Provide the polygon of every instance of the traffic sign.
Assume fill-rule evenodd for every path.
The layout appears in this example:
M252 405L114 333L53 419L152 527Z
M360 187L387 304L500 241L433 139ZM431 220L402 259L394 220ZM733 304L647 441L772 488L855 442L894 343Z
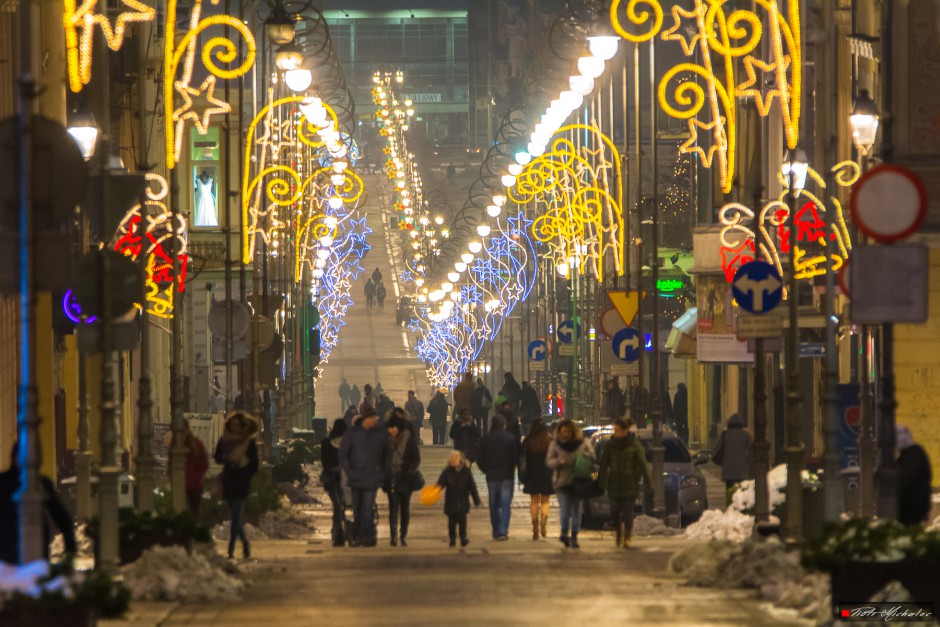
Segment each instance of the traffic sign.
M919 177L908 169L892 164L883 164L872 169L859 179L852 191L850 207L853 220L864 233L883 243L895 242L906 238L917 230L924 221L927 211L927 196L925 188Z
M640 296L638 291L614 290L609 290L607 293L608 298L619 314L624 324L628 325L632 324L639 308ZM645 290L642 297L646 296Z
M783 330L783 317L776 315L761 315L740 313L737 318L737 335L738 339L751 338L766 338L781 337Z
M562 321L558 326L557 335L560 343L565 344L569 344L581 338L581 326L573 320L569 320Z
M602 312L599 319L599 325L601 332L609 338L612 337L620 330L627 326L620 314L615 308L609 307Z
M612 351L615 356L622 361L627 362L634 362L638 360L642 349L641 337L638 330L628 327L618 332L613 338L611 342Z
M732 293L739 306L747 312L755 314L763 314L775 308L781 302L783 293L783 282L775 267L767 262L759 261L752 261L739 267L735 274L732 284Z
M537 362L545 360L547 352L547 346L545 340L537 339L529 343L527 350L530 360Z

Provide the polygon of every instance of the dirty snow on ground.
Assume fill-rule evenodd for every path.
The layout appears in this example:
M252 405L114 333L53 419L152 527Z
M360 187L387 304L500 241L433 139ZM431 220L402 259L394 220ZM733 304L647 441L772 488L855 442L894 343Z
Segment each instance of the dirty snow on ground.
M92 541L86 534L86 523L77 523L74 530L77 548L77 556L86 557L93 556L94 550L94 546ZM64 556L65 550L65 544L62 534L57 534L53 540L50 547L50 557L55 561L59 560Z
M743 542L752 535L754 520L753 516L745 515L732 508L723 511L714 509L706 510L698 521L688 526L685 531L685 537L690 540L726 540L734 542ZM770 522L775 524L779 522L776 517L770 516Z
M212 536L218 540L228 541L230 537L230 521L227 520L212 527ZM249 523L244 523L243 527L245 534L249 541L267 538L267 535L257 527Z
M938 516L928 525L927 530L930 531L940 531L940 516Z
M634 518L633 536L671 536L681 534L682 530L669 527L661 520L657 518L641 514Z
M181 546L155 547L148 550L136 561L121 568L125 586L130 590L132 598L137 601L175 601L188 602L211 601L236 601L241 599L242 582L214 564L206 556L196 552L190 554Z

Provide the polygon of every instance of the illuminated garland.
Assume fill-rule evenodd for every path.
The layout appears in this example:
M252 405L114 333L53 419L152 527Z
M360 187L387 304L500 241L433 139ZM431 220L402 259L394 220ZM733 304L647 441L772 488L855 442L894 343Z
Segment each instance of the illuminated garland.
M799 3L795 0L787 1L787 19L781 14L777 0L755 0L767 15L770 58L759 57L763 34L761 15L744 9L725 12L726 0L695 0L691 11L674 4L671 10L673 25L662 32L664 12L659 0L630 0L622 13L619 0L612 2L610 14L612 26L622 38L636 42L648 41L660 33L663 40L679 42L686 56L694 56L697 45L702 63L690 62L678 64L666 72L658 85L658 102L668 116L687 120L690 137L680 147L680 152L697 154L705 167L710 167L717 158L722 190L727 193L731 191L736 165L737 119L737 97L754 97L760 116L768 115L774 100L779 100L788 148L796 148L799 138L800 105L802 94L802 57ZM620 14L642 32L632 35L623 25ZM763 74L773 76L772 86L763 91L760 78ZM744 81L736 82L735 68L739 60L745 72ZM704 85L685 79L691 73L703 81ZM698 117L707 104L704 120Z
M761 233L761 257L770 261L782 275L783 271L781 255L790 253L792 248L797 279L811 279L831 271L838 272L849 257L852 246L841 204L835 194L828 197L829 205L811 191L803 190L800 195L799 209L794 217L796 232L795 239L788 225L789 219L789 208L786 202L786 190L778 199L768 202L761 210L755 223L754 210L738 203L725 204L719 212L722 267L727 280L731 282L737 269L755 258L755 242L754 223ZM860 172L858 165L852 161L844 161L831 168L838 187L850 187L858 180ZM826 184L823 178L810 167L808 174L825 196ZM827 233L825 219L819 213L833 211L833 218ZM786 185L780 173L781 184Z
M216 79L231 80L244 75L253 67L256 54L255 41L247 25L233 16L222 14L201 18L203 0L193 0L189 28L177 43L176 38L177 0L168 0L167 7L163 68L163 93L167 167L173 169L179 160L187 122L192 122L200 134L205 134L209 125L211 116L227 113L231 110L231 104L214 97ZM190 83L192 79L197 46L206 30L216 26L233 28L244 40L247 50L244 58L239 61L237 44L224 36L215 36L201 42L201 62L210 75L198 88L193 88ZM204 94L210 105L198 113L193 109L194 99ZM176 92L183 98L183 104L176 108L175 101ZM176 78L181 61L183 66L182 77ZM209 0L214 4L218 4L218 0Z
M95 29L100 28L110 50L117 52L122 47L128 25L137 22L147 22L155 19L155 10L136 0L121 0L121 4L128 10L119 12L115 20L113 29L108 16L95 13L98 0L83 0L80 6L76 6L76 0L63 0L63 22L65 31L69 85L71 91L78 93L90 82L93 52L93 45Z

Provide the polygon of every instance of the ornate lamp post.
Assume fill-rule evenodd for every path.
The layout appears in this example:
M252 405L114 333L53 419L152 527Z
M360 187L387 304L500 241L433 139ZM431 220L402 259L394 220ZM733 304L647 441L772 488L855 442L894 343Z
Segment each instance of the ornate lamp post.
M800 388L799 361L798 294L795 263L795 247L791 241L790 257L786 269L786 280L788 296L789 327L787 331L785 363L786 379L786 444L785 455L787 467L787 497L784 539L788 546L798 545L802 539L802 484L801 473L803 465L804 447L802 440L802 394ZM808 169L805 151L798 149L788 151L780 170L788 183L788 200L790 232L795 234L796 199L804 188Z

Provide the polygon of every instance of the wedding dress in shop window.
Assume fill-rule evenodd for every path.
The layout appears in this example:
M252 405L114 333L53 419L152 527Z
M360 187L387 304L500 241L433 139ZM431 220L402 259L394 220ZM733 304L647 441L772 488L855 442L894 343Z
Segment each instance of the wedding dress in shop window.
M217 227L218 223L215 197L213 192L214 180L205 170L195 178L196 196L197 201L194 220L194 226L203 227Z

